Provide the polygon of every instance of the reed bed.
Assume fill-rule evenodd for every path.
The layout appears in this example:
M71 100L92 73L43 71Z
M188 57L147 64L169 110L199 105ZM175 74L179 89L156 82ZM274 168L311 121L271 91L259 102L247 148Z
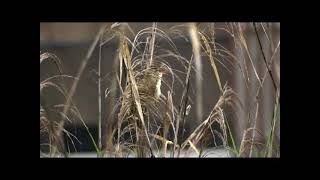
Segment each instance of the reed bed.
M40 156L58 157L62 156L67 157L70 152L64 143L63 138L68 137L72 143L81 143L78 138L65 129L66 124L73 124L74 119L79 119L86 130L95 149L97 157L128 157L130 153L137 157L181 157L182 151L185 157L194 152L200 157L205 157L210 153L205 150L212 147L227 149L230 157L280 157L280 144L275 141L275 136L280 119L280 67L272 68L280 49L280 41L275 44L270 40L272 35L269 27L270 23L224 23L221 27L216 27L216 23L182 23L165 30L159 28L159 23L151 23L149 27L141 29L136 32L130 27L130 23L114 23L110 25L102 25L82 62L75 77L67 74L63 71L63 61L55 55L48 52L40 53L40 68L43 63L50 63L57 68L57 73L47 78L40 77L40 135L46 137L48 143L40 145ZM94 139L74 101L73 97L77 89L79 80L83 77L84 70L89 60L94 52L99 53L97 70L98 80L97 92L98 114L97 120L98 140ZM258 85L251 97L253 102L250 107L244 108L244 104L235 89L226 81L222 81L221 72L226 71L231 74L235 72L238 68L246 88L250 87L253 81L249 75L251 71ZM271 80L275 93L272 118L268 133L264 133L256 126L262 120L258 115L262 110L261 100L267 77ZM158 98L145 92L144 88L147 84L140 85L147 73L155 64L159 64L166 69L167 73L161 80L161 89L165 89ZM218 100L210 105L211 111L205 115L203 111L203 98L208 95L203 94L204 83L203 78L204 74L203 69L204 61L208 61L211 69L210 75L214 77L215 81L207 83L215 83L218 88L214 95L219 96ZM241 111L251 117L243 132L240 143L236 143L235 132L236 127L231 127L232 118L226 115L226 110L234 112ZM252 55L249 42L245 31L250 31L255 34L258 44L257 48L262 56L264 67L263 76L259 73L255 64L259 60ZM215 40L218 32L224 32L233 42L245 61L232 50L225 47ZM111 41L116 41L118 46L114 60L102 58L102 51L104 46L108 46ZM54 88L55 92L63 97L64 101L58 104L48 106L46 88ZM175 42L176 38L184 39L190 46L191 57L180 54ZM115 71L109 72L102 72L102 63L106 59ZM262 44L261 35L267 37L268 43L272 48L267 52ZM192 121L197 126L186 133L184 126ZM103 76L108 76L110 83L110 87L103 89ZM172 60L179 65L180 69L172 68ZM108 114L103 116L102 108L106 105ZM69 89L64 85L67 81L71 81L72 85ZM190 118L191 109L196 113L195 118ZM170 48L164 48L159 45L160 41ZM177 84L183 88L177 93ZM178 97L179 101L174 101L173 96ZM244 26L248 26L250 30L244 30ZM232 121L238 121L236 116ZM244 109L251 109L247 113ZM255 139L264 139L261 142Z

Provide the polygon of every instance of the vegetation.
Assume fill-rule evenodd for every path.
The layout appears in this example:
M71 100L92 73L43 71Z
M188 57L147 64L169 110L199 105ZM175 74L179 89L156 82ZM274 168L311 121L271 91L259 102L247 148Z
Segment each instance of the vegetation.
M280 82L280 67L274 68L279 72L273 72L272 67L280 65L275 64L276 56L280 51L280 42L273 42L269 23L226 23L221 27L216 28L215 23L184 23L170 28L166 32L158 27L158 23L152 23L152 26L143 29L138 32L134 32L128 23L115 23L110 26L106 25L102 26L88 50L87 54L82 61L76 76L72 76L64 74L62 62L56 55L46 52L40 54L40 65L46 62L52 62L57 68L57 74L47 78L41 77L40 86L40 135L48 138L48 144L40 144L40 157L48 157L68 156L69 152L63 143L63 136L68 137L72 143L81 143L76 136L66 130L64 126L78 118L86 129L91 141L94 146L98 157L128 157L128 153L138 157L184 157L191 153L195 153L200 157L207 157L210 153L210 147L226 149L230 151L230 157L280 157L280 144L275 136L280 119ZM96 48L99 48L98 68L98 84L97 88L98 94L97 101L99 109L99 117L97 117L98 131L98 141L95 141L81 114L73 100L79 81L83 76L84 69ZM258 85L252 96L253 100L247 112L243 109L245 105L239 95L232 86L222 80L220 74L222 70L234 73L237 68L241 70L241 75L248 89L253 80L249 78L249 71L253 72ZM169 90L161 94L159 98L145 92L140 85L141 79L152 65L159 63L164 65L167 71L166 77L161 79L162 86ZM265 84L267 78L270 78L276 95L268 98L274 99L274 109L269 130L267 135L257 128L257 123L262 120L258 115L262 110L261 100ZM217 102L211 104L212 109L208 115L203 114L203 92L204 85L202 80L204 59L208 59L211 66L211 74L214 78L218 88L219 97ZM102 60L101 55L103 46L108 46L112 38L118 42L118 49L115 53L116 57L112 63L114 71L107 74L111 82L111 86L106 89L102 89L104 73L101 69ZM236 126L231 127L231 117L226 116L225 110L230 108L233 112L241 111L249 117L247 127L244 131L240 144L236 142L235 133ZM254 58L249 49L250 43L244 32L244 26L256 36L258 53L261 53L264 66L263 76L259 75L258 71L254 64L261 59ZM191 45L191 58L180 54L172 37L183 38ZM234 41L233 47L239 52L224 47L215 40L218 32L223 32ZM54 88L55 92L63 97L63 102L53 105L47 102L50 95L45 90L49 88ZM185 124L189 121L195 121L198 126L185 135ZM102 109L103 102L110 109L109 114L103 118ZM174 69L168 62L173 60L181 66L182 70ZM261 34L268 40L266 44L272 48L267 51L261 39ZM194 106L196 114L196 119L189 119L190 110ZM106 125L107 129L106 134L107 140L102 143L103 129ZM165 49L155 42L160 41L166 43L170 48ZM176 92L176 83L183 87L182 92ZM72 85L69 89L65 85L65 81L72 81ZM179 103L173 101L173 96L179 96ZM107 119L106 124L102 124L102 119ZM222 145L217 145L217 140L222 141ZM132 40L127 34L134 35ZM191 78L195 79L195 83L192 82ZM169 136L171 131L174 136ZM262 141L255 140L259 137ZM192 93L193 89L197 93ZM238 121L235 117L233 121Z

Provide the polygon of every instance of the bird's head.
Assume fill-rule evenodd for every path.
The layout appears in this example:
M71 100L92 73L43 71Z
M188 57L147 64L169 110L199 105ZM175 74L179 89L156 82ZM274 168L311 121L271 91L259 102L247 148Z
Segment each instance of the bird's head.
M159 72L161 76L167 74L169 72L167 66L164 65L159 68Z
M169 71L168 67L163 63L159 62L154 62L150 67L151 71L152 71L156 74L161 78L163 78L161 77L169 72Z

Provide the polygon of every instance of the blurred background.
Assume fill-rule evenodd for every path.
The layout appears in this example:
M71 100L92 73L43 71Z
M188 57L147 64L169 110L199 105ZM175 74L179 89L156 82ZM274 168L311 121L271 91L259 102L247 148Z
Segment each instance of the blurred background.
M257 121L256 128L261 131L261 135L256 136L257 141L263 142L271 126L271 121L273 117L274 104L275 100L275 91L269 74L263 84L263 94L259 100L260 104L258 113L256 115L255 96L259 83L256 78L255 72L250 63L249 58L251 58L257 74L261 77L265 74L266 68L255 32L251 23L240 23L246 39L248 43L248 50L252 56L248 57L243 54L235 44L235 39L226 32L218 29L225 27L227 23L214 23L216 30L214 35L215 41L236 55L240 62L241 68L237 66L231 66L226 63L227 68L219 64L217 64L221 79L222 84L228 83L238 95L243 105L243 109L225 109L227 119L235 136L236 145L240 145L244 130L253 125L253 115L257 116ZM64 74L76 76L80 65L101 26L109 23L40 23L40 53L47 52L54 54L61 59ZM74 100L82 116L90 130L97 139L98 105L98 88L96 72L98 68L98 52L99 48L96 48L93 53L86 67L80 80L74 96ZM280 41L280 23L263 23L265 30L257 22L259 35L265 53L266 59L270 60L273 54L273 62L271 68L277 87L280 88L280 47L276 54L271 53L277 46ZM202 120L207 117L220 96L218 87L208 59L203 56L203 115ZM85 129L79 120L75 120L74 123L67 125L66 129L78 137L82 144L76 143L76 150L80 152L85 152L94 151L94 148ZM102 47L102 75L104 76L112 71L112 65L118 49L118 43L116 37ZM190 60L192 49L191 43L187 40L173 35L172 39L181 55ZM186 123L186 135L189 135L194 128L200 124L196 120L195 106L191 102L191 110ZM41 64L40 71L40 81L58 73L56 69L51 63ZM47 102L54 104L64 103L64 99L59 95L52 93L48 90ZM152 23L128 23L135 34L145 27L152 27ZM165 32L169 31L172 27L184 23L158 23L158 28ZM177 94L173 96L173 101L179 103L182 90L182 86L178 84L174 87ZM280 120L276 126L275 137L280 144ZM173 60L168 62L173 68L182 70L180 65ZM102 112L106 118L108 111L107 103L103 103ZM246 83L243 76L243 69L247 70L247 78L250 83ZM110 87L110 83L106 80L103 84L103 93L106 88ZM159 41L159 46L166 48L169 44ZM134 36L130 31L128 35L132 41ZM200 26L204 27L211 23L200 23ZM162 89L162 93L166 95L167 89ZM71 87L72 81L67 83L67 87ZM271 36L266 36L266 31L270 32ZM40 137L40 143L44 141L44 137ZM190 83L195 83L194 77ZM191 94L195 94L193 88ZM105 123L105 118L101 121ZM69 150L74 151L73 147Z

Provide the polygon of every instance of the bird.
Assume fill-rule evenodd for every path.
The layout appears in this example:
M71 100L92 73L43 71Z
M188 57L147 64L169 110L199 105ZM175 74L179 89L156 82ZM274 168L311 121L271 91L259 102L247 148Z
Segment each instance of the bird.
M145 70L142 73L138 78L137 83L139 94L143 95L147 95L152 97L156 100L160 98L161 92L161 84L163 75L167 73L168 72L167 68L164 64L160 63L155 63Z
M136 83L138 90L140 101L144 118L147 119L148 109L156 107L159 101L162 94L161 89L163 75L167 74L169 71L168 67L162 62L154 62L141 71L134 72L135 76ZM125 120L130 124L137 124L136 135L137 142L136 140L137 149L136 147L138 157L146 157L146 148L152 148L148 147L147 140L145 136L143 127L134 101L135 101L132 95L131 85L132 84L128 83L125 88L121 101L122 101L122 105L120 111L118 115L118 119L120 119L121 123ZM151 149L151 157L154 156Z

